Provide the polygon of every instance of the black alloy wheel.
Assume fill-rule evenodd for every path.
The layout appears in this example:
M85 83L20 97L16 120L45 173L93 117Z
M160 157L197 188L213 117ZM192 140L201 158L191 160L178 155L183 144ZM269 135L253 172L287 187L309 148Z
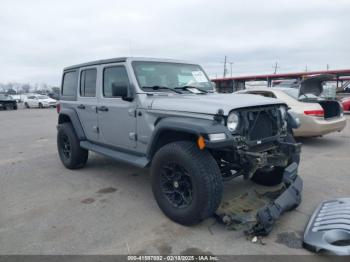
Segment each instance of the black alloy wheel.
M161 171L161 189L169 203L176 208L185 208L189 206L192 202L193 188L191 179L186 169L180 165L176 163L171 163L171 162L164 165Z

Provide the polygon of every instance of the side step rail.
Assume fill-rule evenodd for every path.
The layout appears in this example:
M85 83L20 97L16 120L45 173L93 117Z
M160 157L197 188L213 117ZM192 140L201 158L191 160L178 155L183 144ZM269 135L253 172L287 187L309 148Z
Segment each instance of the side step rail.
M141 168L145 167L149 162L149 160L144 156L137 156L123 152L118 151L108 148L92 143L88 141L80 141L80 146L85 149L90 150L94 152L99 153L108 157L109 157L118 161L124 162Z

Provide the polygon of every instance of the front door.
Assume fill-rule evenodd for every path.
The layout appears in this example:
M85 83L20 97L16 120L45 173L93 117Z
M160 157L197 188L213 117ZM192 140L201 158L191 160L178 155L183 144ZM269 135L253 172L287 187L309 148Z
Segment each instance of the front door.
M96 109L97 105L96 91L97 79L97 68L85 68L80 70L79 84L78 101L76 105L76 110L79 116L85 134L88 140L97 142L99 138L98 117Z
M26 101L29 106L32 107L38 107L38 98L35 96L29 96Z
M119 87L125 87L130 88L130 83L126 67L122 63L120 64L105 66L102 73L103 77L102 83L101 96L99 102L98 113L98 117L100 132L100 142L109 146L115 146L113 147L128 149L136 147L136 119L135 115L136 103L132 101L126 101L122 99L122 97L115 96L116 92L113 91Z

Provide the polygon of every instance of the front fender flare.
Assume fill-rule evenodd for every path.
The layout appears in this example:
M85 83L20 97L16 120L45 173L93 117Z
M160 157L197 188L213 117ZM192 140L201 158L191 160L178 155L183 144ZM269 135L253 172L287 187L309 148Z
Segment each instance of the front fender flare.
M162 133L168 131L168 130L182 132L198 136L203 135L206 140L207 147L210 148L210 147L225 146L226 143L232 145L232 137L226 126L218 123L216 121L204 119L183 118L177 117L168 117L158 121L151 137L149 145L147 149L147 156L150 157L153 155L157 141ZM208 141L206 135L216 133L225 133L227 138L228 139L215 142Z

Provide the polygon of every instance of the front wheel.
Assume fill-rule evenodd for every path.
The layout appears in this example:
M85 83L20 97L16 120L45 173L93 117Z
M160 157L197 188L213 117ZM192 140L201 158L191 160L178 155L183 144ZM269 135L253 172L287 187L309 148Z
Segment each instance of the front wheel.
M71 123L63 123L58 126L57 141L57 145L59 156L64 166L69 169L75 169L83 167L86 163L88 158L88 151L80 147L80 143L78 138L75 133L74 129Z
M184 225L191 225L196 224L212 215L220 204L222 196L223 187L220 170L215 160L208 151L199 150L195 143L188 141L180 141L167 144L160 149L155 155L152 162L151 172L152 176L152 190L155 198L160 208L171 220Z
M256 171L256 173L252 176L251 180L256 183L261 185L268 186L272 186L280 184L283 180L283 176L285 168L286 167L270 167L268 168L263 168ZM294 162L298 163L299 165L300 159L300 153L295 153L289 157L288 165ZM291 143L296 143L296 142L292 134L288 134L286 140L286 142Z

